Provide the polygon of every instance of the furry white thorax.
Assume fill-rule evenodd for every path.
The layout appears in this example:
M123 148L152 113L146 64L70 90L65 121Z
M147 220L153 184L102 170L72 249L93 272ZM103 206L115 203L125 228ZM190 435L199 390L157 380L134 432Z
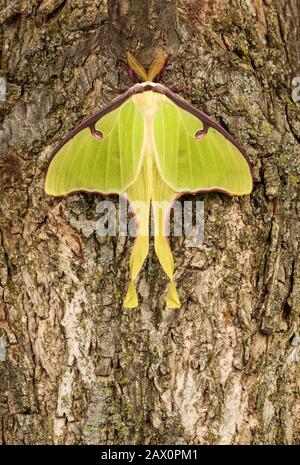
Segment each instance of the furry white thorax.
M144 114L149 113L153 114L157 109L160 104L166 99L166 96L158 92L154 92L150 90L146 90L146 91L133 95L132 98L133 101L139 110ZM141 84L145 87L150 86L154 89L158 84L151 82L145 82Z

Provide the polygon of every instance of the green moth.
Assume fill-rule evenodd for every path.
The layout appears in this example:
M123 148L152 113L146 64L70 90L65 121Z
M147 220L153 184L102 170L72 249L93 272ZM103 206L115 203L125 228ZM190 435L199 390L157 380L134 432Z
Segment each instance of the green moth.
M124 307L131 308L138 306L138 300L134 282L148 254L149 240L150 213L152 208L154 223L154 240L155 250L159 261L170 281L165 305L170 308L180 308L180 302L174 282L174 263L166 232L166 224L171 206L175 199L186 193L207 192L216 191L238 196L251 193L253 184L251 170L248 159L243 149L229 133L200 110L195 108L169 88L159 83L166 66L166 55L162 51L153 61L147 73L140 63L129 53L127 71L135 84L93 115L82 122L74 129L69 132L57 146L48 164L45 182L45 190L48 195L57 196L65 196L77 192L112 194L123 194L133 206L137 221L137 233L130 259L130 283L124 302ZM138 77L142 78L144 82L138 82ZM135 207L143 204L143 208ZM163 202L164 208L159 207Z

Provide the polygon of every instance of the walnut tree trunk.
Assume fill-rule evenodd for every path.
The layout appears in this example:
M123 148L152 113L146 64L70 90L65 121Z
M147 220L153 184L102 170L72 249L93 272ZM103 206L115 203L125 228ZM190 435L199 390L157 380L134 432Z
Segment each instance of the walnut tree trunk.
M300 104L292 100L292 79L300 74L300 0L149 0L74 0L0 0L1 79L6 81L6 97L0 106L0 440L5 444L185 444L298 444L300 439L299 406L300 214ZM183 307L176 311L164 307L167 282L152 249L137 282L141 303L135 311L122 308L122 301L128 280L128 262L133 239L121 237L100 238L95 232L96 207L102 196L75 195L63 200L47 197L43 190L44 167L55 145L68 130L113 97L109 87L131 85L117 61L130 49L146 66L161 45L173 56L165 81L169 86L185 86L184 97L222 123L246 148L252 161L255 184L252 195L233 199L220 194L198 195L205 203L205 236L202 248L186 248L184 237L171 239L176 266L176 279Z

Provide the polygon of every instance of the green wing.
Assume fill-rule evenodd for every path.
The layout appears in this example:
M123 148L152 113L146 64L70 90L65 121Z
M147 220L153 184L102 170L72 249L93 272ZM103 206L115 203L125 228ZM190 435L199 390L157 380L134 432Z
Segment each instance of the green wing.
M61 196L77 191L109 193L119 193L124 191L133 183L137 176L141 165L142 149L144 134L144 127L143 116L130 97L117 108L107 113L95 121L95 117L90 118L92 127L97 131L98 135L103 135L102 139L97 139L92 135L90 127L85 127L80 131L81 125L73 131L74 137L67 136L50 161L45 179L45 190L48 195Z
M162 177L176 192L221 191L231 195L240 195L249 194L252 189L252 176L248 161L229 134L201 112L199 117L182 108L165 96L164 102L157 108L154 120L154 138L156 149L156 161ZM197 110L191 107L194 114ZM198 132L199 138L195 138Z

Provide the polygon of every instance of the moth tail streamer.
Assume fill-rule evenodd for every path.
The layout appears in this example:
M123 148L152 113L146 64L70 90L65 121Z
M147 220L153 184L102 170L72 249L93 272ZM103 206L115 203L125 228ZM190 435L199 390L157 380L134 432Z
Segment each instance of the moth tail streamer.
M134 281L132 279L129 284L126 296L123 304L125 308L134 308L138 306L138 298Z
M169 308L180 308L181 304L178 295L174 281L174 262L168 238L166 235L166 224L169 218L170 207L172 203L165 202L162 209L162 202L152 202L155 228L155 237L154 241L155 251L159 261L163 269L170 280L168 292L166 298L166 306Z
M166 306L169 308L180 308L181 304L178 295L174 281L174 262L168 239L166 236L158 235L155 238L155 251L159 261L163 269L170 280L168 292L166 298Z
M179 308L182 306L181 305L177 291L175 284L173 280L171 280L166 298L166 306L171 309Z
M130 275L131 279L126 296L124 302L124 308L134 308L138 306L138 300L135 283L134 281L139 273L146 258L148 253L149 243L149 237L147 236L137 235L132 251L130 259Z

